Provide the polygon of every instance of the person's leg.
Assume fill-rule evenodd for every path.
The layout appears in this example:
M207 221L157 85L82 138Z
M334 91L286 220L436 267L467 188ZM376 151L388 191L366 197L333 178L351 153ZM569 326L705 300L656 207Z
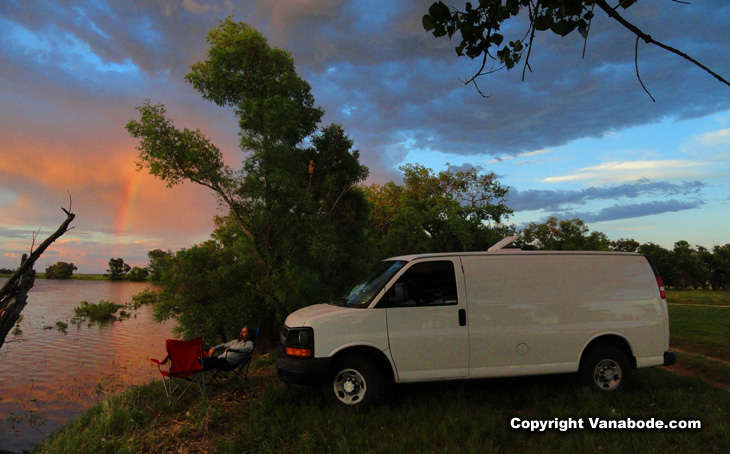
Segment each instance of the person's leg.
M212 369L218 369L226 367L228 364L225 359L216 357L215 355L211 357L203 357L201 364L204 371L208 371Z

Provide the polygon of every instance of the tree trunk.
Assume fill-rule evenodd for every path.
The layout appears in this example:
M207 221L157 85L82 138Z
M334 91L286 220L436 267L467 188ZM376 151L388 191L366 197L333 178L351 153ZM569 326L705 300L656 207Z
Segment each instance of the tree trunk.
M31 267L19 275L16 284L5 292L5 287L3 290L2 299L0 299L0 348L3 344L6 336L18 319L21 312L27 303L27 294L33 286L35 278L35 272ZM27 254L23 254L22 258L21 265L26 262L28 258Z
M58 238L70 229L69 225L76 215L62 208L67 215L66 219L57 230L42 243L36 251L31 251L31 255L24 254L21 261L21 265L18 269L8 280L0 290L0 346L1 348L7 335L17 321L21 312L27 303L27 294L33 286L35 277L35 272L32 267L36 261L47 248Z

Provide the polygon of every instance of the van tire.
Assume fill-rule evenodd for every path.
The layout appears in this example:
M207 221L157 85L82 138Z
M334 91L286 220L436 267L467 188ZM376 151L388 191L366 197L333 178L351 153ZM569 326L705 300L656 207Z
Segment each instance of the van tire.
M332 405L362 409L370 406L378 400L382 393L384 385L383 377L376 365L367 358L360 356L347 356L335 361L323 386L323 393L327 401Z
M629 361L624 353L617 349L612 347L599 347L590 351L581 363L580 374L582 379L590 388L606 392L623 390L627 388L631 377L631 366Z

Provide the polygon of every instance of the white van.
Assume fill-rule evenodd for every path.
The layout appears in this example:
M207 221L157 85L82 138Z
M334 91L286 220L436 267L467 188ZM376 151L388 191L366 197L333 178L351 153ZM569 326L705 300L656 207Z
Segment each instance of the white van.
M633 369L674 364L675 354L669 350L669 325L664 288L658 272L646 256L630 253L586 252L537 252L502 248L517 237L509 237L485 252L425 254L392 258L379 263L344 299L301 309L287 316L275 360L280 379L299 384L322 384L326 398L336 404L367 406L379 397L385 382L410 382L580 372L588 384L597 389L609 391L624 388Z

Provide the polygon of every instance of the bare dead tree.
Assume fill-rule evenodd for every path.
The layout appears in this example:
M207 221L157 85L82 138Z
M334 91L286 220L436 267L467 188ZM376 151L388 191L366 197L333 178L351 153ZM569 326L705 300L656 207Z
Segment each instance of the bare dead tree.
M27 294L33 286L35 278L35 272L33 266L47 248L57 239L73 227L68 227L75 217L71 210L71 201L68 210L61 208L67 216L65 220L54 233L41 243L37 249L33 250L37 234L34 234L30 256L23 254L21 265L2 287L0 291L0 346L1 348L8 333L16 322L27 303Z

